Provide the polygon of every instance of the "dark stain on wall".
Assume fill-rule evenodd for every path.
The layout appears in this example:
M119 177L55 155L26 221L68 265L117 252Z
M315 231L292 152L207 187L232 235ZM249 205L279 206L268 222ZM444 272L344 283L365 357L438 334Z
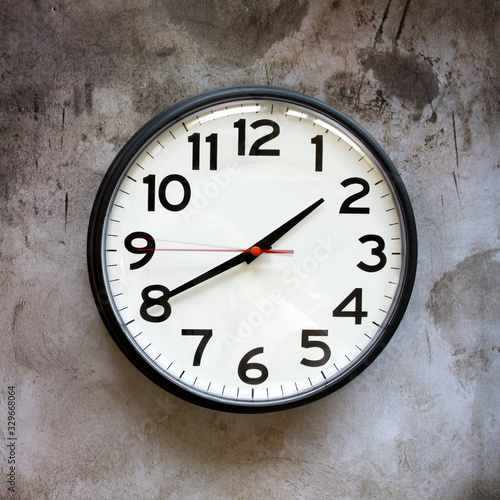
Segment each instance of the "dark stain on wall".
M500 319L500 310L498 306L500 302L500 250L477 253L465 259L452 270L445 273L432 289L426 306L439 330L442 337L450 345L453 360L450 367L459 383L465 388L469 384L485 376L491 364L500 351L498 344L496 325Z
M206 50L207 44L212 52L214 47L234 61L246 63L264 54L272 44L289 36L300 29L301 24L308 11L308 2L300 1L281 1L275 8L271 2L263 2L255 0L227 3L214 1L201 2L197 0L162 0L157 3L162 7L167 9L168 17L176 23L180 23L200 45L200 50L210 57Z
M411 101L421 108L431 103L439 94L439 88L438 79L429 61L422 58L413 53L404 53L396 49L385 52L379 52L368 48L360 53L360 62L365 71L371 70L375 79L379 81L387 95L396 97L404 101Z
M353 113L355 114L360 113L365 121L379 121L386 111L390 111L388 104L388 99L383 90L373 82L356 73L343 71L332 75L325 83L325 100L333 106L348 114Z
M489 320L496 321L500 319L500 272L500 250L492 250L475 254L465 259L452 270L445 273L440 280L435 283L426 306L434 319L436 326L441 327L452 327L447 330L450 334L449 341L459 349L461 344L456 327L462 318L466 318L470 322L481 324Z

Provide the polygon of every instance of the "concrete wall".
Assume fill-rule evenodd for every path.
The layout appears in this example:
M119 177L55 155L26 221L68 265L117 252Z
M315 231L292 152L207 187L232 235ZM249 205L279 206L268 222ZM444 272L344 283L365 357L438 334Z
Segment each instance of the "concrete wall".
M493 0L296 0L86 0L3 0L0 15L0 270L1 290L0 443L0 497L26 499L299 498L385 499L487 499L500 497L500 394L499 111L499 4ZM223 414L195 407L164 392L135 370L110 339L93 305L86 269L86 232L92 202L105 170L128 137L157 112L181 99L207 89L249 83L285 86L319 97L354 118L382 144L399 169L412 199L418 226L420 250L418 276L409 309L395 337L372 366L345 388L312 405L281 413L253 416ZM16 386L16 493L8 492L8 386Z

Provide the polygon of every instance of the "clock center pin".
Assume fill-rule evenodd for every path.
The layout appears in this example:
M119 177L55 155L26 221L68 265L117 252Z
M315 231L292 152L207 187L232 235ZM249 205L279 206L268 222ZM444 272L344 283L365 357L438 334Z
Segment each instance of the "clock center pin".
M253 246L250 251L252 255L256 257L260 255L262 252L262 250L257 246Z

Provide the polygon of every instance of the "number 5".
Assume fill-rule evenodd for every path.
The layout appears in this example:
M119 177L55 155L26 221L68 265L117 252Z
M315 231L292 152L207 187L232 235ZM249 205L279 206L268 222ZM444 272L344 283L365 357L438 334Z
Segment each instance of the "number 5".
M323 350L323 357L317 360L311 360L303 358L300 363L306 366L312 367L316 367L321 366L327 363L331 356L331 352L330 348L326 343L319 340L310 340L310 336L328 336L328 330L302 330L302 341L301 346L305 348L310 348L315 347L319 348Z

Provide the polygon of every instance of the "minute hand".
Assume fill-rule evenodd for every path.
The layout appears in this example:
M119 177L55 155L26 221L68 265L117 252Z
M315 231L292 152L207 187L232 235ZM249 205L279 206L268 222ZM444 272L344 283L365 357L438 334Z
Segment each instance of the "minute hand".
M252 253L252 249L256 247L261 250L270 250L273 244L277 241L308 215L325 201L321 198L310 206L298 214L278 228L270 233L246 250L234 257L191 280L176 288L170 292L170 297L177 295L205 281L233 268L234 267L245 262L249 264L259 256Z

